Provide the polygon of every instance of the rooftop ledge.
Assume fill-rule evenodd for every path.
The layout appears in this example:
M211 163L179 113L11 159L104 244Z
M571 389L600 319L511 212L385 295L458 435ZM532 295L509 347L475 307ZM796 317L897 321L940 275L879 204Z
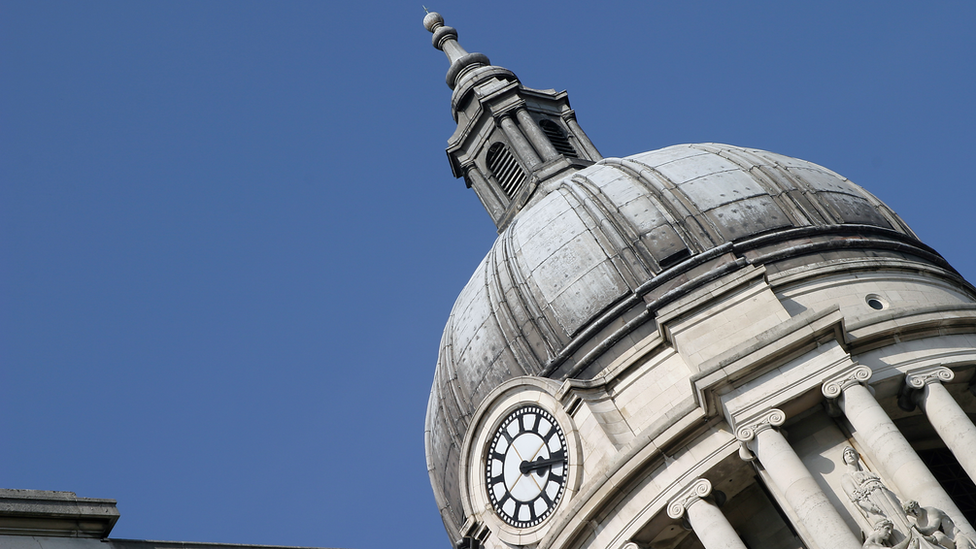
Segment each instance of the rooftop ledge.
M41 536L103 539L107 537L120 516L114 499L80 498L74 492L6 489L0 489L0 535Z

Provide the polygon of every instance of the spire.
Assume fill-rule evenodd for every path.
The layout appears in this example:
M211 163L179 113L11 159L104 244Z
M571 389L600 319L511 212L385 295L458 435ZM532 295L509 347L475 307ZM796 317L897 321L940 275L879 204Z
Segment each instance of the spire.
M457 31L453 27L445 26L443 17L438 12L428 12L423 21L425 28L432 33L432 45L446 54L451 65L446 78L448 86L453 90L457 79L465 69L490 65L488 57L481 53L468 53L457 41L458 36Z
M432 35L432 45L446 54L450 64L445 80L452 91L452 114L459 127L448 141L447 154L455 177L463 177L467 187L473 188L501 233L522 208L548 191L544 185L591 165L602 157L577 122L565 91L539 90L524 87L512 71L492 65L485 54L467 52L457 41L457 30L444 24L443 16L430 11L424 18L424 26Z

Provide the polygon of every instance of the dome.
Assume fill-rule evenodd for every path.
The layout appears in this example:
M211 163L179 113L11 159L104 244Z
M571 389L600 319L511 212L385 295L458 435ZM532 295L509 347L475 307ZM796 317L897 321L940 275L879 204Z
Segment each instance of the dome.
M806 262L869 256L908 257L952 270L943 259L920 242L897 215L869 193L842 176L816 164L765 151L718 144L676 145L623 158L606 158L589 167L540 187L498 238L457 299L443 334L427 415L426 447L432 483L445 523L456 530L464 521L458 494L459 453L466 428L476 408L492 390L513 377L528 375L560 380L593 378L604 368L615 344L638 326L653 325L655 311L683 293L745 264L762 265L769 270L801 268Z

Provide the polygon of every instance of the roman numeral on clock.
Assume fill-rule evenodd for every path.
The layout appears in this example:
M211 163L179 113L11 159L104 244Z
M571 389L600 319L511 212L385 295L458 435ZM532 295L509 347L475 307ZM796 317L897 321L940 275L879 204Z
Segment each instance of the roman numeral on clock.
M565 436L553 415L537 404L528 404L511 411L497 426L485 455L485 474L487 494L496 515L505 523L517 529L533 527L546 520L557 507L563 494L567 479L568 455Z

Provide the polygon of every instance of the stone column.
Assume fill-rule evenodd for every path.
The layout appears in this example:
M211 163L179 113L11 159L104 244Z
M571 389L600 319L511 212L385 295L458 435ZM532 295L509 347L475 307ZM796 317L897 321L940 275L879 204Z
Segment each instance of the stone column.
M500 117L500 124L504 132L519 158L523 161L528 169L533 169L542 162L530 144L514 122L509 114L505 114Z
M498 219L504 211L506 206L498 197L496 192L473 163L462 168L471 186L494 220Z
M777 409L771 409L752 421L736 427L736 437L744 447L739 455L745 459L758 459L788 504L816 545L824 549L861 549L861 544L848 527L785 438L776 428L783 424L786 418L784 413Z
M943 383L952 381L954 374L950 369L941 366L910 371L906 375L906 384L913 389L920 390L920 398L919 403L926 414L930 423L973 481L976 482L976 427L952 396L948 392Z
M603 159L602 155L597 150L576 120L575 115L571 115L569 116L564 116L564 119L576 138L578 142L587 153L591 160L596 161Z
M824 382L822 392L828 398L836 398L841 409L854 429L854 435L889 480L897 487L902 498L917 500L923 506L932 506L940 509L950 516L957 526L976 540L976 533L955 504L949 497L868 389L861 384L871 378L872 370L863 366L855 366Z
M529 141L545 160L551 160L560 156L548 138L544 133L541 128L524 107L519 107L516 111L516 115L519 125L528 137Z
M667 508L668 514L672 519L679 519L687 513L687 519L705 549L747 549L725 516L716 505L705 499L712 491L711 483L706 479L698 479L680 491L678 495L672 499Z

